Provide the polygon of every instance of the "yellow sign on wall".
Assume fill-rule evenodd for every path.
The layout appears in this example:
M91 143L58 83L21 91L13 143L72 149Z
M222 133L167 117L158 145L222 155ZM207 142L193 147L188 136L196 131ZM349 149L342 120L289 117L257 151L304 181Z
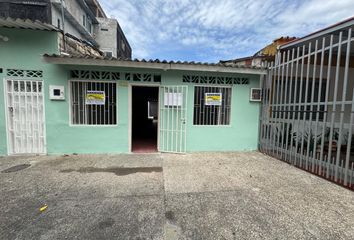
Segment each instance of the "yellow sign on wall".
M88 105L105 105L105 92L103 91L87 91L85 100L85 104Z
M205 93L205 105L208 106L221 106L222 104L222 93Z

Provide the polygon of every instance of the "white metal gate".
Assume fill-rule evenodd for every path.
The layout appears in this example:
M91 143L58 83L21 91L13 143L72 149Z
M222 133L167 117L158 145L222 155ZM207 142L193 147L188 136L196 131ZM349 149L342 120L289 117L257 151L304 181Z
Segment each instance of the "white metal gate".
M41 154L45 153L45 131L44 127L43 90L42 81L34 80L26 80L8 79L4 81L5 86L4 90L5 90L7 133L8 145L8 154Z
M188 86L162 86L160 92L160 112L159 117L160 121L159 132L159 151L163 152L182 153L186 153L186 137L187 115L187 108Z

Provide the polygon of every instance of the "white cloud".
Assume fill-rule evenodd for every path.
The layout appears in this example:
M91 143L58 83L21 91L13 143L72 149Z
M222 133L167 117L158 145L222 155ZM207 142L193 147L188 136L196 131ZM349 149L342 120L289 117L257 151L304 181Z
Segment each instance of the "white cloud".
M274 0L217 0L129 0L100 0L108 15L116 16L132 47L134 57L141 58L164 58L178 60L175 56L182 56L188 60L197 60L216 61L220 59L239 57L252 54L276 38L283 36L302 36L326 26L352 16L354 9L353 0L300 0L296 1Z

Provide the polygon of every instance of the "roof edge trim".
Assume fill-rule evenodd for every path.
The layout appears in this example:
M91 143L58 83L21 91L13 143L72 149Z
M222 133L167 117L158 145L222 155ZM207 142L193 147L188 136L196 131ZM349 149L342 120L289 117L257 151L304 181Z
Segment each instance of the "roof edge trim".
M64 65L96 66L117 67L137 68L152 69L166 71L170 70L193 71L209 72L232 73L249 74L262 75L266 74L266 70L262 68L233 67L215 64L211 65L204 64L175 62L155 62L149 61L131 60L109 59L92 58L84 57L62 56L50 55L46 54L42 56L46 63Z

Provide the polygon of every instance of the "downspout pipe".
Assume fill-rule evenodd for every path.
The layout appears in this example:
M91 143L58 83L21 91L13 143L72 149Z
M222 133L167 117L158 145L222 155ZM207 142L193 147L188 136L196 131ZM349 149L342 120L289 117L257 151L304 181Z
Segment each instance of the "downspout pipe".
M64 6L64 1L62 0L60 0L61 4L61 13L62 25L63 41L63 48L66 53L66 48L65 33L65 21Z

